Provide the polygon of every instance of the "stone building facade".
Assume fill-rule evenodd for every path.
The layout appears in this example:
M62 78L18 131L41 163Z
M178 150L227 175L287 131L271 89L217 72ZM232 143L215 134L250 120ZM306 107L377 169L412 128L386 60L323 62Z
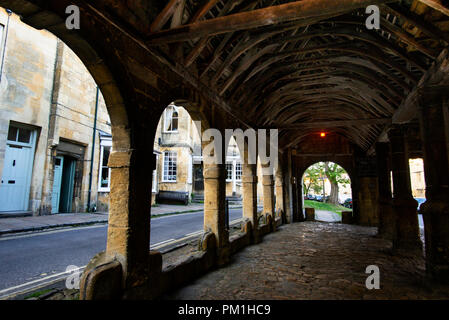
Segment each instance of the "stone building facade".
M194 197L202 199L204 193L203 168L201 139L198 128L186 109L182 107L171 104L164 111L158 124L154 146L155 153L157 153L157 168L153 175L153 194L152 201L155 202L156 196L160 191L188 192L191 201ZM240 157L240 153L235 140L232 138L229 144L228 148L226 164L227 173L226 186L226 192L227 196L241 197L242 193L242 186L241 182L242 170Z
M0 30L2 67L0 89L0 173L2 180L0 191L0 213L23 212L38 215L63 212L84 212L88 210L88 198L90 193L90 210L108 210L109 170L106 165L112 144L110 119L103 98L95 82L79 58L62 42L49 32L36 30L21 22L19 17L13 14L9 15L2 9L0 13Z

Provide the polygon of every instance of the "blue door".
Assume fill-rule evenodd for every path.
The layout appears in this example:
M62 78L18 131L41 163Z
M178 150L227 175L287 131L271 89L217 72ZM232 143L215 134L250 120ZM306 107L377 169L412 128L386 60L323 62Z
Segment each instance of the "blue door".
M63 157L56 157L55 159L54 170L53 189L52 194L52 213L58 213L59 209L61 193L62 173L63 169L64 159Z

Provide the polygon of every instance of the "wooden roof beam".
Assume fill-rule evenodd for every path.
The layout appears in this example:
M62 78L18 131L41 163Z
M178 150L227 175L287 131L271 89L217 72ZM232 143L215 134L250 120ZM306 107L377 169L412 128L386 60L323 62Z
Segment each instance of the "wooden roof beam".
M435 10L447 16L449 16L449 8L448 8L444 6L440 3L434 0L417 0L420 2L425 4Z
M178 5L184 0L170 0L163 10L162 10L153 22L150 28L151 33L152 32L156 32L161 30L162 28L174 14Z
M154 45L173 42L186 41L200 37L209 37L215 35L242 30L251 29L286 22L298 20L304 20L305 25L309 24L313 21L318 21L343 14L350 11L376 4L384 4L393 0L342 0L338 1L332 0L303 0L246 12L242 12L226 16L181 26L173 29L156 32L147 37L146 42L150 45Z
M417 27L422 32L428 36L434 39L439 40L443 40L447 43L449 43L449 34L441 30L437 27L430 23L426 21L420 16L410 11L404 10L400 5L394 4L388 5L383 5L381 9L391 14L399 17L411 24Z

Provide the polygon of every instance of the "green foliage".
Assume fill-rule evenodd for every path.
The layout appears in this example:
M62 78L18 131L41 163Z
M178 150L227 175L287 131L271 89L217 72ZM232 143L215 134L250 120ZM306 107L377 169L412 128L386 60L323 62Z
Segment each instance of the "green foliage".
M345 186L350 183L346 171L342 167L335 163L331 162L320 162L313 165L306 170L304 177L304 194L307 195L313 190L315 194L321 194L323 191L323 179L327 178L331 185L331 191L330 202L337 204L338 202L338 192L339 186Z
M340 215L342 211L351 211L351 209L348 209L340 205L331 204L308 200L305 200L304 203L305 207L311 208L315 208L317 210L329 211L334 212Z
M304 175L304 193L305 195L309 194L312 189L315 193L321 193L323 189L322 184L322 180L321 182L320 178L322 175L322 171L318 164L315 164L307 169Z
M326 162L324 163L320 163L324 168L324 173L331 183L337 184L345 186L345 185L350 184L350 180L346 177L347 173L346 172L342 167L337 164L330 162Z

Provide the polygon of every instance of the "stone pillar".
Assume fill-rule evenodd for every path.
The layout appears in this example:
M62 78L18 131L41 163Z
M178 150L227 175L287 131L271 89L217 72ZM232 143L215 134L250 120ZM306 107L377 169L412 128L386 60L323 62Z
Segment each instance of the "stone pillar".
M303 177L302 173L298 173L296 176L296 192L297 206L296 217L296 221L301 222L302 222L306 221L305 214L304 202L303 187Z
M358 224L365 226L369 226L378 227L378 181L376 177L358 177L359 181L358 198L359 209Z
M263 214L270 215L273 219L275 215L274 212L275 205L274 196L274 179L273 174L267 174L268 172L267 168L263 167L262 169L263 173L264 173L262 177L263 191Z
M243 192L243 218L247 219L251 222L252 226L253 234L253 242L256 242L258 226L257 205L257 185L258 181L257 172L257 164L249 164L245 161L242 168L243 172L242 176Z
M388 143L376 143L376 154L378 173L378 192L379 196L378 201L378 213L379 219L378 236L394 241L396 236L396 219L392 201L390 170L390 147Z
M284 201L284 189L283 172L283 168L281 163L279 163L276 169L275 178L275 187L276 201L275 205L276 217L282 218L283 217L281 216L285 214ZM282 159L280 155L279 159Z
M396 225L397 237L394 243L394 247L398 249L413 250L417 251L422 250L422 244L419 235L419 228L417 210L417 201L412 197L411 186L409 164L407 145L404 135L403 128L398 125L394 125L390 130L388 134L391 145L391 150L393 178L393 190L394 194L393 203L396 219Z
M205 195L204 206L204 228L205 232L212 232L215 236L218 250L223 252L219 252L219 256L225 251L229 243L229 237L228 232L225 227L225 221L226 217L225 212L226 186L226 169L225 164L204 164L204 191Z
M448 155L449 149L448 145L449 141L448 137L449 127L449 96L447 92L447 87L434 87L424 88L420 93L420 124L424 157L424 162L426 185L426 202L420 207L424 218L425 230L426 266L428 273L440 282L449 283L449 166Z
M111 169L111 181L110 206L107 245L106 254L110 256L118 256L125 272L125 287L135 287L145 282L149 274L149 244L150 240L151 196L152 171L155 158L152 152L152 148L147 149L137 149L130 151L112 151L108 165ZM151 159L150 164L147 159Z
M285 223L293 223L293 199L292 201L293 195L293 183L291 153L291 149L289 149L284 153L283 157L286 167L283 171L284 175L284 199L285 215L286 219Z

